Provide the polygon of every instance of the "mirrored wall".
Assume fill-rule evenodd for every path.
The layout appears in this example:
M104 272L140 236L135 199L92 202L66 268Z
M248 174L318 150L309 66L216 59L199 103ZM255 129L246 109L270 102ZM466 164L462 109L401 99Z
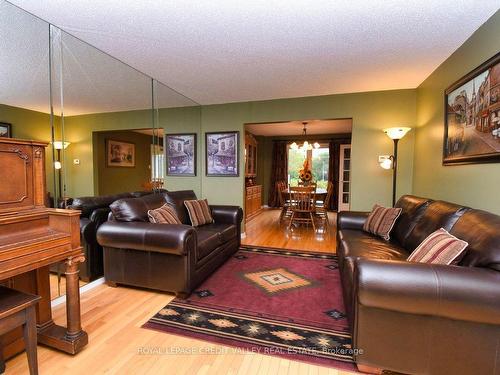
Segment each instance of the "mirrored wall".
M162 189L174 190L191 189L199 194L201 190L201 107L195 102L145 74L99 50L70 34L4 1L0 0L0 129L9 128L11 132L3 135L16 138L47 141L46 157L47 206L73 209L75 203L87 202L82 197L107 197L111 200L116 196L152 193ZM82 244L85 248L86 262L80 270L82 285L102 276L102 250L94 243L87 243L82 237ZM65 293L63 266L54 265L51 269L51 286L53 298ZM83 205L82 220L107 220L106 207L96 213Z

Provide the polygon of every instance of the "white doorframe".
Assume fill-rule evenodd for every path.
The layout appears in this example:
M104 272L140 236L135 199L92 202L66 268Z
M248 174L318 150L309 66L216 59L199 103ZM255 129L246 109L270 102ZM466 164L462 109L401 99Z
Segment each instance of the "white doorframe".
M350 211L350 199L351 185L350 181L351 177L351 144L344 144L340 146L339 171L339 178L338 211Z

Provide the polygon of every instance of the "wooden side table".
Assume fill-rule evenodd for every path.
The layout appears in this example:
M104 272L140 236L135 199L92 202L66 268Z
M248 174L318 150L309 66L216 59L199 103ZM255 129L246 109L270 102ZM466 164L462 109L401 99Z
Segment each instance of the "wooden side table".
M36 316L35 307L41 297L20 292L6 287L0 286L0 336L20 326L23 326L24 339L29 368L30 375L34 375L38 374L37 356L37 339ZM2 350L0 350L0 373L4 373L5 365L1 356Z

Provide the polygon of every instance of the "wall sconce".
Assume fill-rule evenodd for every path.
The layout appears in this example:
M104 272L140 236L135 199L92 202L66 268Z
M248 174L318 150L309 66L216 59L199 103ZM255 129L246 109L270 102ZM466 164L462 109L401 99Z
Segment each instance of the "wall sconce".
M394 150L393 155L389 156L390 157L385 156L381 163L381 157L379 157L379 163L382 168L387 169L393 169L392 205L394 206L396 202L396 193L397 171L398 142L412 129L408 127L391 127L383 130L386 135L393 140L394 144Z

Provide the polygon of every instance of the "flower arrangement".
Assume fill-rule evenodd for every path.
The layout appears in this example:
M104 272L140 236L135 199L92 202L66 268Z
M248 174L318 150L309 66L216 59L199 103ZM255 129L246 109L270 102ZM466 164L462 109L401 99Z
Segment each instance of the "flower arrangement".
M299 170L299 178L302 182L307 183L308 183L313 180L312 179L313 177L312 172L310 168L308 159L305 159L303 165L302 169Z

